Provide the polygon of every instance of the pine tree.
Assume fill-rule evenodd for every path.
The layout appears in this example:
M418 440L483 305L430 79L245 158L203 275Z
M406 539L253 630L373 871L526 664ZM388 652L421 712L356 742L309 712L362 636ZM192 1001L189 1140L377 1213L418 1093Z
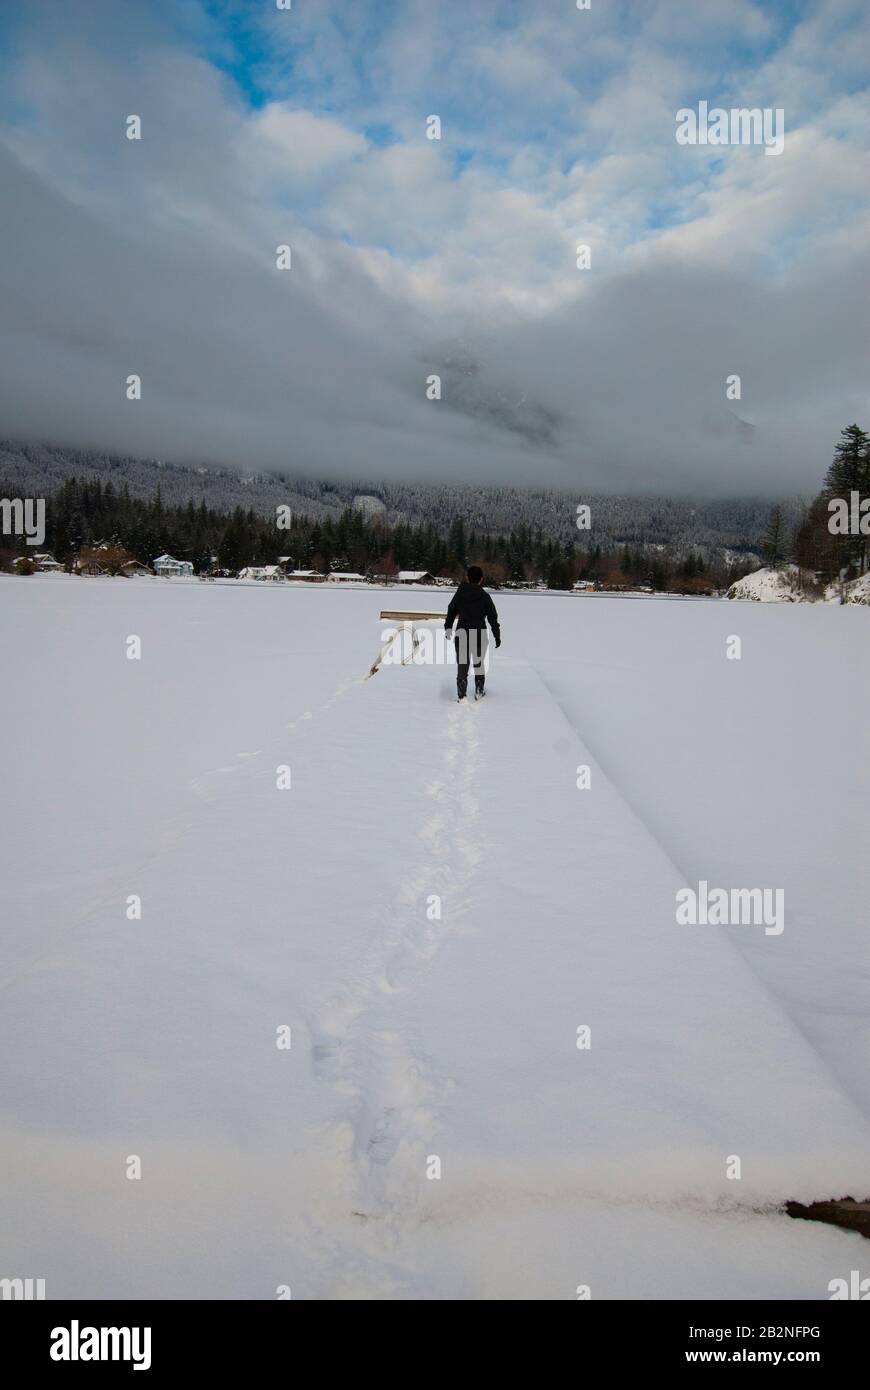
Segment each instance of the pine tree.
M823 491L827 501L836 498L850 505L853 493L857 493L859 504L870 496L870 436L855 423L842 430L840 440L835 448L834 457L826 475ZM834 537L838 569L851 562L863 573L866 564L867 538L859 534Z
M465 523L461 517L456 517L451 525L448 538L448 549L450 562L455 562L464 567L467 563L467 545Z
M762 545L762 552L770 567L775 568L780 567L784 560L784 550L785 538L783 518L781 508L777 505L772 508Z
M834 456L825 478L824 489L829 495L847 497L852 490L867 494L870 490L870 436L855 423L841 430L841 439L835 447Z

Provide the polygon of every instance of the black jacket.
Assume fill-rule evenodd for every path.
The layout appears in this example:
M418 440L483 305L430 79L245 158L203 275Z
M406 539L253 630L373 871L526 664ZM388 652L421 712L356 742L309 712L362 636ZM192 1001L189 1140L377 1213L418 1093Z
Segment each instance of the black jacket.
M455 622L462 629L484 629L488 620L496 641L500 643L500 628L495 605L489 593L481 586L462 580L449 605L445 623L445 630L450 630Z

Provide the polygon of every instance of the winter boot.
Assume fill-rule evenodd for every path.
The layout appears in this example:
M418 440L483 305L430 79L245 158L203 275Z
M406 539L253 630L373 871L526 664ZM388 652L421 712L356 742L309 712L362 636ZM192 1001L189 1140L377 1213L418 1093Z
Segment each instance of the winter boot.
M466 699L467 689L467 678L457 678L457 697L460 701Z
M481 675L475 675L475 698L480 699L484 697L485 693L485 676Z

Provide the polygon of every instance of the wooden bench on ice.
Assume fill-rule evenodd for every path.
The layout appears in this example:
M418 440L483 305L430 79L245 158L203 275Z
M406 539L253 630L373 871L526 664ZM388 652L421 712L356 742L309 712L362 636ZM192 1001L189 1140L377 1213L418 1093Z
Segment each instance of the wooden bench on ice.
M416 623L437 621L444 623L447 615L443 612L398 610L381 610L380 615L380 622L389 621L402 624L411 635L411 653L400 663L403 665L413 658L419 644L419 638L414 627ZM383 642L376 658L371 667L367 678L373 676L378 670L386 653L396 640L397 634L393 633Z

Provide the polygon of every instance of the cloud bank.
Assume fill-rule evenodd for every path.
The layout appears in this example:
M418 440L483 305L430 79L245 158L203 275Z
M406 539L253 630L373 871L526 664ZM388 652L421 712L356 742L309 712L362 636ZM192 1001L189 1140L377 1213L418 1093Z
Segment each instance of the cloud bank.
M192 462L334 475L563 486L617 492L770 493L815 489L842 424L867 419L868 127L869 10L860 0L794 4L663 0L575 9L563 3L385 3L257 4L35 1L1 22L0 174L3 190L0 433ZM782 155L767 159L761 147L678 146L674 113L701 100L720 106L782 107L787 131ZM128 401L124 383L133 372L142 378L142 401ZM128 114L142 117L142 140L125 138ZM291 246L292 270L276 269L277 246ZM729 375L740 374L741 400L725 398ZM441 140L426 139L426 119L440 116ZM426 399L431 374L442 378L441 400ZM577 269L577 245L590 247L590 268Z

